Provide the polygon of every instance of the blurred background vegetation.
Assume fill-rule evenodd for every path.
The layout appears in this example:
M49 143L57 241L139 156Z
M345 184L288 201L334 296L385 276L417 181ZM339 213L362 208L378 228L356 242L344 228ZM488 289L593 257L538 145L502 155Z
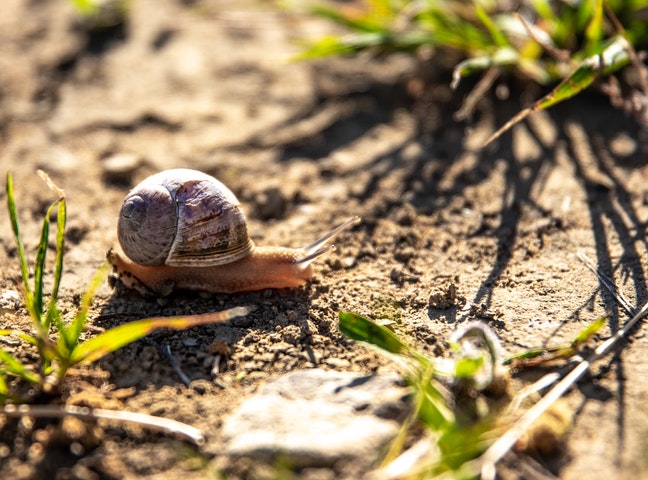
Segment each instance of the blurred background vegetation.
M430 64L443 65L438 59L451 56L453 63L451 86L455 89L464 78L477 75L481 77L455 117L460 120L469 116L476 97L488 91L497 79L505 75L521 81L555 88L494 135L491 140L515 123L534 111L544 109L569 98L593 86L599 88L611 98L613 104L626 110L643 123L647 124L648 82L642 52L648 41L648 0L514 0L504 1L482 0L358 0L301 4L293 3L288 8L301 8L313 15L327 19L341 28L341 34L324 36L306 43L299 59L354 55L364 52L378 56L401 52L411 53L420 61L421 69L430 68ZM620 81L611 75L629 65Z

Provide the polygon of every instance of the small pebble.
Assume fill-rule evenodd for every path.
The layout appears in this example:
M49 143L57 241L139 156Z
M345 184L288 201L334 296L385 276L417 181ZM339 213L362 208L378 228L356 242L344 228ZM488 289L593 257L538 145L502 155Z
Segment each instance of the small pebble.
M343 259L343 262L342 262L345 268L351 268L355 266L357 260L355 256L348 256Z
M137 169L141 163L140 157L134 154L122 153L106 158L102 163L104 180L111 183L124 184L131 184L133 176Z
M0 313L7 312L12 312L17 310L22 306L22 301L19 292L15 290L4 290L0 295Z
M288 206L288 200L282 191L276 187L270 187L258 193L254 196L254 200L256 215L261 220L279 219L285 216Z

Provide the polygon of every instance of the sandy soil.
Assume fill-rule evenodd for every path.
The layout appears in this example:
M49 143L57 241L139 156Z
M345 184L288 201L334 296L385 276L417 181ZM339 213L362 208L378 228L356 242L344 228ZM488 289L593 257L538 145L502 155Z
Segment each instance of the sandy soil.
M5 478L201 478L220 469L235 478L260 476L259 467L244 461L231 462L221 456L221 426L223 418L266 381L296 369L316 367L357 372L393 371L390 361L344 338L337 329L337 311L343 309L376 316L400 314L399 334L430 355L448 356L447 338L466 318L483 318L498 332L508 353L538 345L569 342L585 324L604 314L610 319L602 337L617 330L627 316L576 255L581 251L612 276L634 305L648 300L645 271L648 200L645 132L601 97L589 95L532 118L483 152L477 149L484 139L538 92L511 95L509 102L484 97L469 123L456 123L452 117L466 91L450 92L446 73L432 74L423 92L411 58L330 60L308 64L285 62L297 49L294 38L322 34L328 25L275 10L264 2L137 0L125 25L105 31L88 29L64 1L5 0L0 11L0 166L13 172L24 237L33 253L43 212L53 197L34 172L41 167L67 192L69 220L62 306L71 316L88 281L116 239L117 214L126 191L145 176L170 167L194 167L218 177L236 193L249 217L250 231L257 244L301 247L349 216L362 215L362 224L340 237L337 250L316 264L313 282L303 288L222 296L176 295L159 302L102 288L93 308L90 332L147 316L207 312L245 304L257 307L248 317L182 332L159 332L90 366L73 371L62 393L67 403L148 412L204 428L208 444L198 452L173 439L128 425L89 426L80 422L2 420L0 470ZM643 325L621 349L594 368L566 399L574 423L558 452L532 461L561 478L637 478L648 474L647 339ZM0 208L0 292L18 289L20 271L5 209ZM227 342L233 353L216 379L211 376L214 342ZM155 345L169 346L193 383L185 387ZM2 310L2 325L28 329L27 313L17 307ZM307 472L313 478L343 477L350 471ZM124 171L115 166L115 155L130 155ZM445 303L437 300L455 287L457 295ZM506 475L530 478L513 465ZM477 307L465 314L465 301Z

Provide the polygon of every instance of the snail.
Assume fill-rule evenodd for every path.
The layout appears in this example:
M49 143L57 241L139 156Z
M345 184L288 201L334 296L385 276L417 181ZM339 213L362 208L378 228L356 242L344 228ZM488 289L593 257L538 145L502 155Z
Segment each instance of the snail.
M128 193L122 205L118 222L118 239L121 248L111 249L108 254L115 276L128 288L136 290L145 295L167 296L176 290L196 290L211 293L232 293L274 288L290 288L305 284L312 276L311 262L333 248L330 241L341 232L358 223L361 218L353 217L304 248L263 247L255 245L249 237L246 218L236 197L225 185L210 175L192 169L171 169L148 177Z

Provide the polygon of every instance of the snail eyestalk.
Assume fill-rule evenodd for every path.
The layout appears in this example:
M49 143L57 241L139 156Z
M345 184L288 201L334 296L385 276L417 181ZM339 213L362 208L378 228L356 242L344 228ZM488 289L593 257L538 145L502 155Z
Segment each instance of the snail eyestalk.
M303 248L304 256L295 260L295 263L298 263L308 265L317 258L335 249L335 244L326 244L342 232L360 223L361 219L358 215L350 218L340 225L336 227L312 243Z

